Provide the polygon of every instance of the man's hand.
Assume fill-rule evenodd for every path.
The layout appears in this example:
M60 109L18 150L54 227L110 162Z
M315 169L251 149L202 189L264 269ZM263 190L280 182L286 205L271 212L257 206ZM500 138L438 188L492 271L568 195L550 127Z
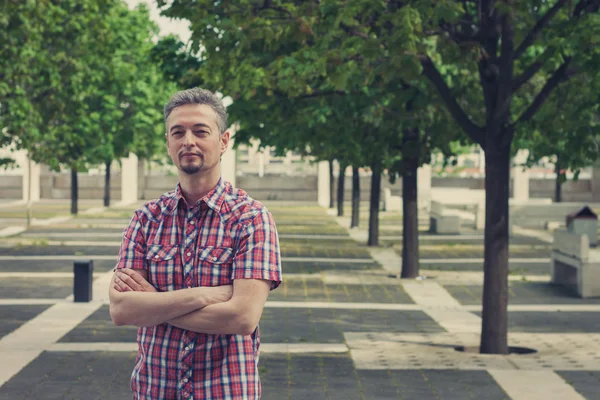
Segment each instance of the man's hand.
M142 275L138 273L134 270L130 268L122 268L116 270L116 276L114 280L114 287L117 291L122 292L132 291L139 292L157 292L157 289L150 284Z

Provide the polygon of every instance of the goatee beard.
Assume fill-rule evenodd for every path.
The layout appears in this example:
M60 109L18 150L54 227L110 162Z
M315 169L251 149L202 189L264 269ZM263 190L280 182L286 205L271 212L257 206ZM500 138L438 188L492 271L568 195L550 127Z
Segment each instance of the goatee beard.
M185 174L192 175L198 173L202 168L203 164L199 164L201 165L190 165L182 166L181 169Z

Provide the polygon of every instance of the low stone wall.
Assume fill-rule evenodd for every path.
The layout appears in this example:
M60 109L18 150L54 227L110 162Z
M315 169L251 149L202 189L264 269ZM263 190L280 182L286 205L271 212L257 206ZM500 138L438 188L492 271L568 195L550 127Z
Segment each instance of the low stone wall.
M12 175L6 175L0 177L0 198L5 199L17 199L19 200L23 198L22 185L22 176Z
M42 174L40 178L40 198L45 199L71 199L71 177L70 173L65 174L59 173L53 173L51 174ZM82 173L78 175L78 193L79 199L103 199L104 193L104 175L90 175ZM121 180L120 173L111 175L111 199L117 201L121 199Z
M284 200L317 201L317 176L299 176L267 175L260 179L257 175L243 175L237 177L237 186L245 190L258 200ZM45 199L70 199L70 173L61 173L45 172L40 177L40 196ZM156 198L163 193L173 189L178 181L177 176L157 175L150 175L138 178L138 194L140 199ZM563 184L563 202L593 202L592 182L589 178L576 181L568 181ZM103 198L104 176L81 173L78 177L79 183L79 198L84 199L99 199ZM484 190L484 178L432 177L432 188L448 188ZM22 177L18 175L1 175L0 180L0 199L22 199ZM531 198L554 198L554 179L532 179L529 184ZM112 174L111 187L111 198L116 200L121 198L121 180L120 171ZM402 182L399 178L392 186L387 178L382 177L382 189L389 187L393 196L402 196ZM370 201L370 176L362 176L360 180L361 190L361 201ZM352 176L345 176L345 201L351 201ZM334 201L337 195L337 179L334 181ZM512 182L510 189L512 194Z

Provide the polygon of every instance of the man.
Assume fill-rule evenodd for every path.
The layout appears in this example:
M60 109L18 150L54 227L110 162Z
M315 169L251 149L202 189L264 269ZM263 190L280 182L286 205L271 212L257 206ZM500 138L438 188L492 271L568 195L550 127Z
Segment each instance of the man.
M131 379L133 399L260 399L261 387L257 368L260 342L258 323L269 292L282 282L278 237L273 219L265 207L221 178L220 159L228 146L227 114L220 100L211 91L195 88L176 93L164 108L167 151L179 171L179 183L175 190L147 203L135 212L129 226L124 232L118 262L109 292L111 318L116 325L133 325L139 327L137 338L139 351Z

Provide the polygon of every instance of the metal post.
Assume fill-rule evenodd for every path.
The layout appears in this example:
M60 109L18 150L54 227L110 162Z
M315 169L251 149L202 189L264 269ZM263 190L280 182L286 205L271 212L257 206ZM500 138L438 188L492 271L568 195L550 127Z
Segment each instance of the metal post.
M92 300L93 264L93 260L80 260L74 262L74 302L88 302Z

